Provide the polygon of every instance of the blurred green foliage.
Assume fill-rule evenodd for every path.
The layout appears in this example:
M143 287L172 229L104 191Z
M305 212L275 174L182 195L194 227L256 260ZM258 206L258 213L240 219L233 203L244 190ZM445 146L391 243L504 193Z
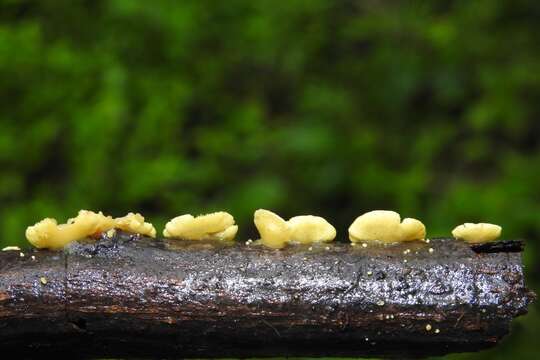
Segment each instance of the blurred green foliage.
M63 221L84 207L120 216L129 211L140 211L161 229L167 218L186 212L197 213L226 209L236 216L243 238L256 236L251 215L259 207L269 208L286 217L308 213L324 215L334 223L344 241L348 224L359 214L371 209L393 209L424 220L430 236L447 236L455 225L467 221L487 221L503 224L506 238L527 238L525 258L530 283L535 288L540 280L538 256L540 227L540 3L532 1L376 1L271 0L97 1L0 1L0 245L24 244L24 227L48 215ZM540 335L540 317L536 306L529 315L518 321L512 337L494 351L456 356L460 359L537 359L538 343L530 340Z

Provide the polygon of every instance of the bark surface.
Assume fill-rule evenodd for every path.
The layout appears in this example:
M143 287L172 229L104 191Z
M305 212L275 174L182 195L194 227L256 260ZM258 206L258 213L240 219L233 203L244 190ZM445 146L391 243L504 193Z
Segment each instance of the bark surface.
M511 319L527 312L527 306L536 296L525 287L521 259L521 242L513 242L472 248L465 243L451 239L432 239L430 243L411 242L389 247L352 245L343 243L289 247L283 250L271 250L255 244L157 240L119 232L111 238L105 236L96 242L71 244L64 252L40 251L10 251L0 252L0 349L27 358L48 356L166 358L209 357L332 356L422 357L456 352L477 351L493 346L509 332Z

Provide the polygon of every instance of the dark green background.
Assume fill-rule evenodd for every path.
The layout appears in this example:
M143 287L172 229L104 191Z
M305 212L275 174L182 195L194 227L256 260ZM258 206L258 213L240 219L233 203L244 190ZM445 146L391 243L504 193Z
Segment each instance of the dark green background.
M178 214L228 210L237 218L241 239L256 236L251 219L255 208L269 208L286 217L309 213L323 215L336 225L339 239L346 240L346 228L357 215L372 209L392 209L424 221L430 237L447 236L455 225L467 221L484 221L502 224L504 237L528 239L524 258L530 286L537 289L540 278L538 259L540 225L540 3L536 1L321 1L317 0L225 1L1 1L0 11L0 245L24 244L24 228L47 215L63 221L81 208L100 210L119 216L129 211L140 211L161 230L167 219ZM529 315L516 321L512 336L496 350L472 355L459 355L459 359L535 359L539 350L540 318L536 304Z

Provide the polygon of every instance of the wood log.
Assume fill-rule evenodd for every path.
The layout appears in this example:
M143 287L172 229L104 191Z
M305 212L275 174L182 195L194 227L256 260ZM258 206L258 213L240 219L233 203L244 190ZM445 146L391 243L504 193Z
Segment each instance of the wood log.
M508 333L512 318L527 313L527 306L536 296L525 287L519 246L486 245L472 249L466 243L452 239L433 239L429 242L411 242L387 247L370 245L366 247L340 243L289 247L282 250L271 250L255 244L159 240L118 232L112 237L104 235L98 242L75 242L61 252L38 250L0 252L0 350L25 358L52 356L86 358L104 357L171 358L303 356L333 356L422 357L456 352L477 351L493 346Z

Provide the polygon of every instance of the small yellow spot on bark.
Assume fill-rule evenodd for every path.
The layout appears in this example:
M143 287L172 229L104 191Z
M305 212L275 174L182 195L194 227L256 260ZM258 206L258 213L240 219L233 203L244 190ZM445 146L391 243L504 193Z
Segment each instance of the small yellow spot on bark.
M41 284L46 285L48 281L46 277L40 277L40 280Z

